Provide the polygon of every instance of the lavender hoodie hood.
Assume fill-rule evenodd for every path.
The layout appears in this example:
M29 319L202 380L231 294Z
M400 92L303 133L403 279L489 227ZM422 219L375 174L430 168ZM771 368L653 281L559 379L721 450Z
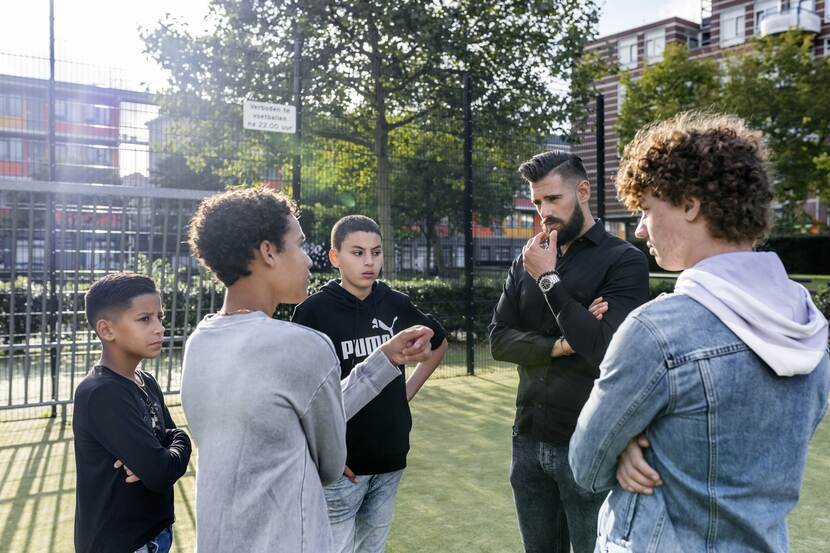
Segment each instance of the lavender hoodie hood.
M778 376L792 376L810 373L818 364L827 349L828 341L828 322L814 304L808 291L801 285L789 279L783 265L777 255L771 252L736 252L709 257L681 273L677 280L675 292L689 296L707 308L768 365Z

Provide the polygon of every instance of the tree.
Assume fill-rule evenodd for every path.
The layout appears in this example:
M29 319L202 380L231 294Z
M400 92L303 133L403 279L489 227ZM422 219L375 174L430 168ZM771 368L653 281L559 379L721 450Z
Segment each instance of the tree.
M763 130L769 147L777 197L789 212L783 221L803 222L808 216L803 211L801 204L811 194L816 194L822 202L830 202L830 98L830 57L812 58L812 36L796 31L751 40L745 47L732 50L721 70L714 61L690 60L685 45L668 45L664 53L664 60L644 70L643 74L636 82L625 72L620 79L627 88L617 126L620 150L633 137L637 129L653 121L664 119L687 109L711 109L740 115L754 128Z
M188 164L186 157L180 153L176 153L163 156L153 169L152 176L152 183L162 188L177 188L211 190L222 190L226 185L216 174L213 168L205 166L198 171L193 170Z
M812 36L795 31L791 31L780 36L772 36L753 41L748 50L730 56L727 60L722 96L722 108L746 119L751 126L763 131L768 142L776 183L776 192L778 199L792 206L798 205L814 192L823 202L830 202L830 167L826 161L830 151L830 57L812 59Z
M186 113L191 102L215 110L217 103L236 105L244 98L287 102L292 45L296 37L303 41L303 103L307 130L319 136L347 142L370 152L374 159L376 215L384 233L384 249L393 252L392 189L390 178L390 143L400 129L437 120L455 119L460 134L460 70L473 74L476 94L474 106L477 133L508 128L520 134L547 134L565 128L588 98L579 96L589 88L574 67L584 43L591 38L599 15L592 0L465 0L449 3L427 0L388 2L381 0L297 0L289 3L272 0L213 0L211 14L217 25L213 33L204 37L192 36L182 24L168 19L144 37L149 51L172 74L171 90L178 99L170 106ZM258 142L268 163L281 164L292 147L245 134L248 141ZM556 79L571 79L576 94L555 94L550 84ZM393 275L393 255L387 255L384 270ZM232 117L237 108L222 109L222 116Z
M714 107L718 100L720 86L718 64L712 60L690 60L686 45L673 43L666 46L662 60L651 66L645 66L641 78L634 80L629 72L622 72L621 77L621 84L625 89L625 95L617 123L618 149L622 152L623 148L634 136L638 129L652 122L666 119L683 111L694 109Z

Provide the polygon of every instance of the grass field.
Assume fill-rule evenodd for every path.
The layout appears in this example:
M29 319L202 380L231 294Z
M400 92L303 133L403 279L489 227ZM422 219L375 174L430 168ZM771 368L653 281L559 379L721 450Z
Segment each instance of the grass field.
M414 426L409 466L401 486L395 522L387 551L391 553L496 553L521 551L507 475L510 452L510 431L517 380L514 372L508 371L472 378L459 378L430 381L413 404ZM26 553L72 551L75 477L71 425L62 426L59 419L37 419L0 423L0 552ZM790 518L792 551L796 553L830 552L830 478L830 423L822 423L812 444L800 503ZM175 528L175 551L193 551L194 536L194 472L192 467L176 487L178 521ZM183 424L181 408L173 407L173 417Z

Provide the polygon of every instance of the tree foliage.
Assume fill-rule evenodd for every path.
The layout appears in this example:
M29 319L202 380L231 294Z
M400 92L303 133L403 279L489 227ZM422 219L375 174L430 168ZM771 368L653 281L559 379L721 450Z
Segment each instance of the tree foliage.
M745 118L751 126L763 131L769 145L776 181L776 192L779 199L789 204L799 203L815 192L823 202L830 201L830 170L822 160L830 153L830 57L812 58L812 36L792 31L778 37L772 36L754 41L748 51L730 56L727 61L721 103L723 109Z
M206 36L193 35L182 23L168 18L144 35L148 52L171 74L170 95L164 110L172 116L198 120L200 126L180 146L188 159L210 156L221 158L224 174L242 184L256 181L262 172L276 166L282 174L290 173L288 161L297 146L283 138L245 131L228 123L241 120L239 105L244 98L291 104L292 49L296 39L302 42L303 136L338 141L341 149L359 153L360 167L333 171L342 174L356 171L365 178L369 160L375 213L384 231L385 248L391 252L393 234L391 221L408 214L391 209L408 203L393 201L397 191L410 185L396 185L394 180L412 169L412 164L400 171L392 165L393 152L401 149L394 141L408 141L406 130L416 128L424 137L434 132L461 136L461 72L468 71L473 77L473 114L477 136L491 135L491 142L542 136L567 128L587 103L590 80L576 65L584 43L592 38L599 14L593 0L461 0L449 3L432 0L294 0L212 0L210 14L216 28ZM416 153L418 159L427 159L433 168L445 163L439 142ZM554 82L569 78L573 93L556 93ZM436 196L433 205L453 198Z
M623 72L620 77L621 85L625 88L624 99L617 122L618 144L620 151L634 136L639 128L649 122L663 120L683 111L698 108L712 108L718 100L720 82L717 63L712 60L690 60L688 49L684 44L668 44L664 51L663 60L651 66L646 66L641 77L633 80L630 72Z
M617 126L620 149L633 137L637 129L651 122L667 118L687 109L717 110L740 115L753 127L763 131L768 142L777 198L785 204L793 225L801 225L809 216L798 206L813 193L823 202L830 201L830 64L830 57L813 57L812 37L797 31L752 40L745 47L734 49L720 68L714 61L689 59L685 45L667 45L662 61L644 69L642 76L636 80L624 72L620 81L627 87Z

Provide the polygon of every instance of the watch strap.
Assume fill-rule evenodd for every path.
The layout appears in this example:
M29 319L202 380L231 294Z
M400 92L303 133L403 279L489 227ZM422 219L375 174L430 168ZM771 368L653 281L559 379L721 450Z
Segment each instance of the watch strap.
M547 276L555 275L561 280L556 270L553 270L542 273L536 280L537 285L540 283L541 279Z

